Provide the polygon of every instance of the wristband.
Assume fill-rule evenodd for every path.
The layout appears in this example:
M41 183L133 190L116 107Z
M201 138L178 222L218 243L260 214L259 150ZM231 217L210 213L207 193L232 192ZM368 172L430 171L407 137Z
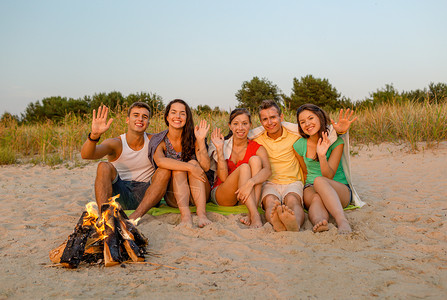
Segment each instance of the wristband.
M99 136L97 139L92 139L91 136L91 131L88 135L88 139L92 142L97 142L101 139L100 138Z

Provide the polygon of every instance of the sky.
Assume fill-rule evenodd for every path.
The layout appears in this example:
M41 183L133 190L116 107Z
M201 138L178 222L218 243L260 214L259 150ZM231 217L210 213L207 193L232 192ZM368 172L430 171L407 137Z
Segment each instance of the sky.
M244 82L254 77L265 78L277 85L283 93L290 95L294 78L299 79L307 75L328 79L338 92L354 101L364 99L373 92L391 83L398 91L422 89L432 82L447 82L447 17L447 1L422 0L352 1L247 0L129 1L82 1L42 1L0 0L0 114L7 112L20 115L29 103L51 96L78 98L103 92L119 91L125 96L132 93L151 92L161 96L165 104L176 98L182 98L195 108L199 104L229 109L237 105L235 94Z

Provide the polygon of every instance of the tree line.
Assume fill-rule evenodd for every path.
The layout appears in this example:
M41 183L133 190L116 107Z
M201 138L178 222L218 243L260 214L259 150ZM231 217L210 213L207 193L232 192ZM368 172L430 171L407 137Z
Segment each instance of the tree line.
M390 103L410 101L421 102L427 101L432 102L445 102L447 98L447 83L430 83L427 88L400 92L395 89L392 84L388 84L383 88L370 93L368 97L359 101L354 101L340 94L334 86L326 79L316 78L310 74L300 78L293 78L293 87L290 95L285 94L273 83L266 78L253 77L251 80L243 82L240 89L236 92L235 96L238 102L238 107L244 107L256 111L261 102L266 99L274 100L286 110L295 110L304 103L313 103L327 110L336 110L340 107L358 109L373 107L383 103ZM80 116L91 114L93 110L103 104L113 109L125 107L137 101L148 103L154 113L162 111L165 107L162 97L154 93L143 92L129 95L125 97L119 92L115 91L108 93L100 93L77 99L63 97L59 96L44 98L28 105L21 117L5 112L0 119L1 123L12 118L19 123L34 123L49 120L56 122L63 120L67 114L71 113ZM221 113L222 111L219 107L211 108L208 104L196 106L195 111L200 114Z
M293 85L291 94L287 95L281 92L277 85L265 78L254 77L252 80L244 82L241 89L235 94L240 106L256 110L257 108L264 99L273 99L282 105L284 109L295 110L300 106L307 103L313 103L327 110L337 110L341 107L347 108L360 109L376 106L383 103L392 103L410 101L420 102L429 101L430 103L447 101L447 84L443 83L430 83L428 88L399 92L394 88L392 84L388 84L382 89L378 89L363 100L357 101L352 101L351 99L341 95L328 79L315 78L311 75L293 79Z
M56 123L64 119L67 114L71 113L80 116L92 113L93 109L96 109L103 104L113 109L129 106L134 102L139 101L147 103L151 108L153 112L162 111L164 108L162 97L154 93L149 93L143 92L134 94L130 94L125 98L121 92L114 91L107 93L99 93L92 96L84 96L83 98L75 99L58 96L48 97L36 102L28 104L24 112L19 119L17 115L12 115L6 112L2 115L1 120L3 121L8 118L14 119L20 123L30 123L43 122L47 120L51 120Z

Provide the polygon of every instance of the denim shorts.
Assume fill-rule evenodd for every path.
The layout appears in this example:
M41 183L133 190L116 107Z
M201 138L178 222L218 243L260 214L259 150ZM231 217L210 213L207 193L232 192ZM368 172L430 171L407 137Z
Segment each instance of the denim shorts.
M116 201L121 204L122 208L125 210L135 210L138 206L142 200L147 189L150 186L151 182L124 181L118 175L115 179L112 184L113 192L112 191L113 196L120 194L120 197Z
M213 187L210 193L210 202L215 203L213 204L219 205L218 201L217 203L216 195L216 191L218 187L215 187L214 189Z

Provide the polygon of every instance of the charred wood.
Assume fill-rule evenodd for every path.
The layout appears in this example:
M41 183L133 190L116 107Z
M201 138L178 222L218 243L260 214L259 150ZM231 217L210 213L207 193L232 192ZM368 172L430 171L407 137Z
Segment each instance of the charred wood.
M61 264L67 267L71 268L75 268L78 266L82 259L87 239L95 230L93 226L90 225L84 226L84 220L88 213L84 211L79 220L75 228L73 233L69 236L68 240L60 259Z
M114 211L114 207L107 204L103 204L101 208L102 215L104 224L104 235L106 236L104 240L104 259L106 267L111 266L118 264L122 261L121 249L120 245L119 234L116 229L118 223L115 217ZM106 210L102 210L106 206L108 206Z
M77 268L81 261L89 263L100 263L104 261L105 266L111 266L119 264L124 261L131 260L134 262L142 262L145 260L146 248L148 241L147 239L128 218L118 203L114 202L112 197L110 202L103 204L100 209L100 219L97 215L97 212L93 211L88 206L87 210L91 212L84 211L76 225L73 232L66 241L56 248L50 251L49 257L53 263L59 263L65 267L72 268Z

